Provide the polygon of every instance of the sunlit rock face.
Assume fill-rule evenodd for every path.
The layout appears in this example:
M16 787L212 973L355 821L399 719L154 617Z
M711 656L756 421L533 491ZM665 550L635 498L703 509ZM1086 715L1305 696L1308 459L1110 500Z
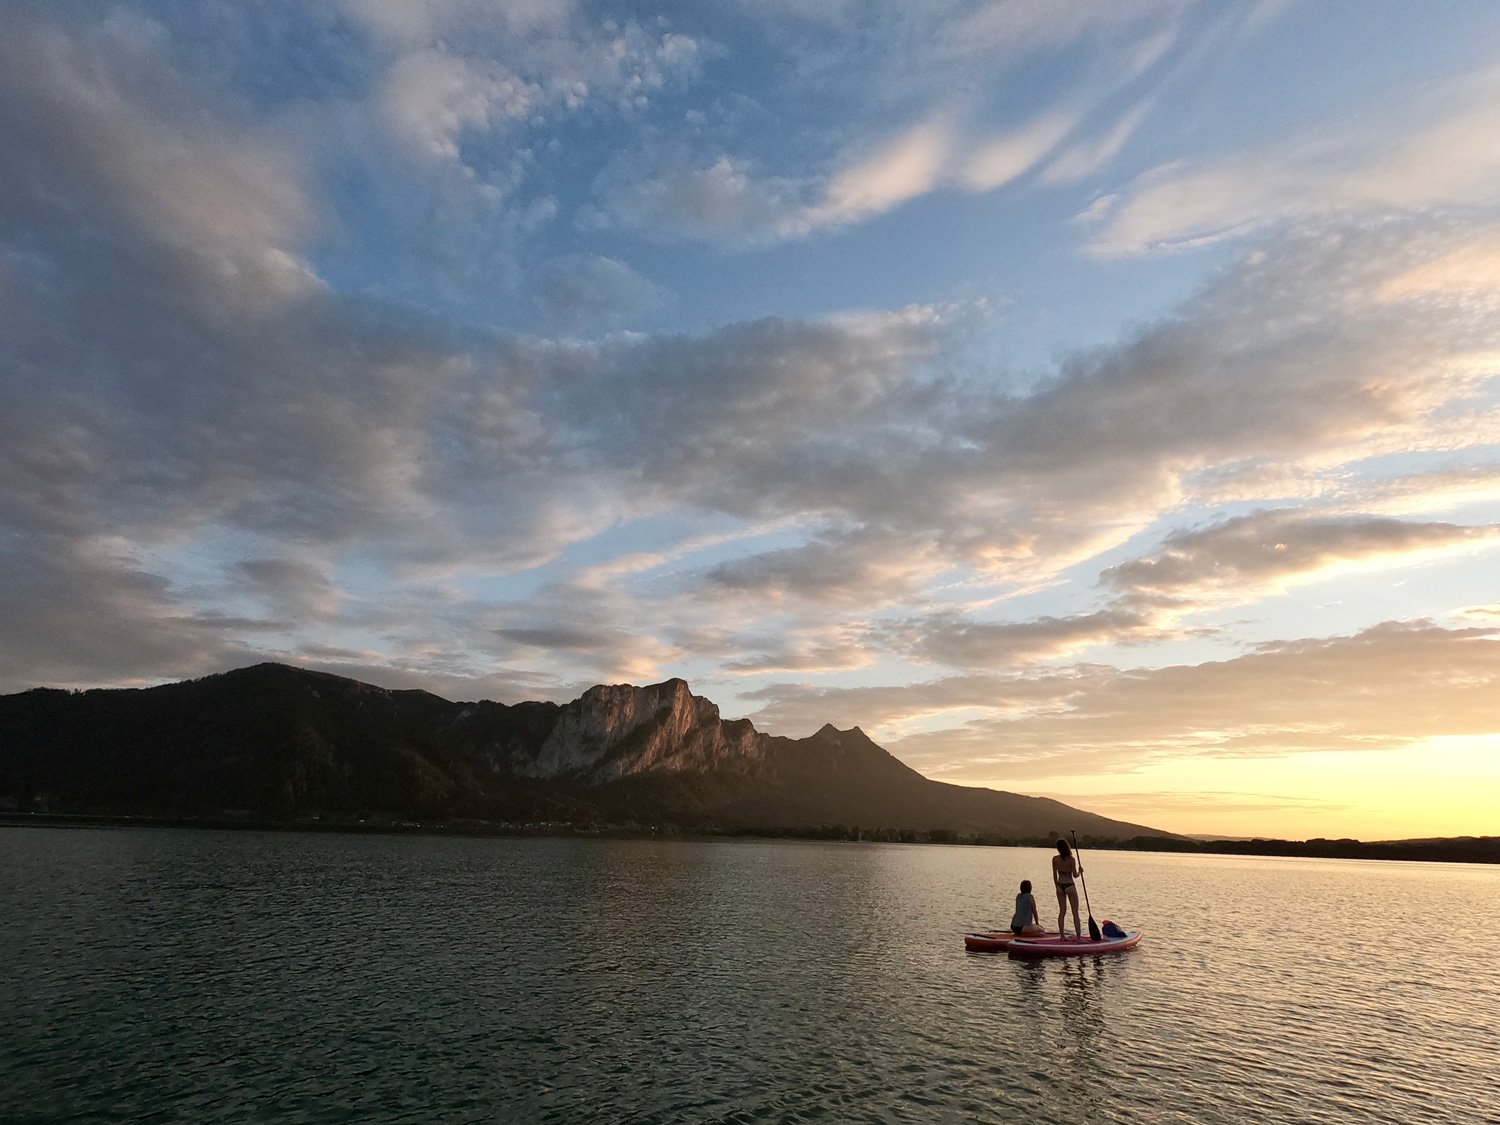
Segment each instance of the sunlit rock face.
M453 703L420 690L387 690L330 674L268 663L176 684L75 693L44 689L0 697L0 807L49 812L240 819L240 812L281 822L320 816L347 823L455 819L494 824L552 822L765 829L807 826L872 826L914 834L932 829L1054 839L1063 827L1120 839L1159 831L1097 816L1044 798L949 785L925 778L872 742L861 730L824 727L811 737L793 739L757 733L748 720L723 721L714 705L677 679L645 687L597 686L573 702Z
M602 685L591 688L577 700L565 706L534 760L519 770L530 777L551 778L574 776L598 782L650 771L747 771L764 758L765 736L758 734L747 721L724 723L715 704L704 698L692 695L685 680L675 679L648 686Z

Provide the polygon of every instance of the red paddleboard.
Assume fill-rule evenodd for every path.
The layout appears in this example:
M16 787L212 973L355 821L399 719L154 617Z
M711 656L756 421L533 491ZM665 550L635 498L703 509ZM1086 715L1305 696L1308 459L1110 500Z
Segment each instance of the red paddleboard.
M971 951L995 952L1007 950L1012 943L1020 939L1009 930L968 933L964 935L965 947ZM1035 936L1032 940L1056 939L1059 935L1055 932Z
M1141 942L1142 935L1140 931L1129 931L1122 937L1097 941L1084 937L1061 937L1054 935L1045 937L1025 939L1012 939L1005 948L1011 955L1032 956L1071 956L1113 952L1131 949Z

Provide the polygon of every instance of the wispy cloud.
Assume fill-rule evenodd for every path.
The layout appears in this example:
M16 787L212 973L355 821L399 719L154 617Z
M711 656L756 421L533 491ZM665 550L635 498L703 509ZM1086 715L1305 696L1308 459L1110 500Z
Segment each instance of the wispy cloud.
M1282 510L1236 518L1210 528L1171 535L1159 553L1106 569L1101 580L1128 602L1159 599L1196 608L1224 602L1240 603L1283 591L1294 584L1323 580L1350 568L1379 568L1411 564L1455 550L1469 552L1494 546L1500 539L1500 525L1474 527L1435 523L1410 523L1388 518L1320 515L1314 511Z
M946 108L896 133L867 138L831 155L825 165L794 176L764 172L751 160L719 151L696 152L679 144L648 143L617 158L596 180L596 204L583 212L581 222L588 229L625 228L664 238L694 238L751 247L795 239L855 224L888 213L917 198L942 189L978 193L997 190L1040 168L1039 181L1052 185L1078 181L1103 169L1120 151L1150 109L1143 102L1098 135L1061 148L1079 128L1085 112L1077 107L1057 107L998 135L979 132L958 111Z
M1136 3L999 4L873 5L855 10L845 5L786 5L785 16L800 35L781 44L801 63L801 81L817 81L820 98L840 90L850 103L856 127L829 133L844 140L789 169L721 145L692 146L653 138L617 156L595 182L595 201L581 216L588 229L623 228L665 239L685 238L756 247L842 228L882 215L933 191L990 192L1037 172L1043 185L1069 184L1100 172L1117 156L1151 109L1149 96L1092 133L1079 135L1092 111L1107 115L1120 91L1146 73L1174 46L1187 5L1173 0L1142 0ZM998 131L976 113L987 88L1033 53L1076 49L1109 62L1088 85L1047 110L1013 118L1007 128ZM1123 42L1131 48L1125 68L1116 63ZM892 129L892 118L908 123Z
M1099 134L1069 147L1048 163L1040 175L1041 182L1049 184L1060 184L1076 182L1097 173L1116 157L1151 110L1153 104L1148 100L1132 108Z
M824 202L802 214L798 222L812 228L851 221L890 210L894 206L931 190L939 181L951 147L950 126L941 119L920 124L833 176L826 189Z
M1493 697L1500 684L1494 628L1447 629L1421 622L1377 626L1356 635L1276 643L1227 661L1153 669L1086 668L1025 676L968 676L883 689L800 689L791 685L770 686L756 694L766 705L754 716L758 724L795 730L822 716L862 715L866 729L892 729L885 744L910 764L949 781L1024 784L1030 780L1060 775L1127 775L1140 766L1180 759L1286 756L1311 751L1358 751L1418 743L1437 727L1461 734L1487 734L1493 730ZM896 729L916 716L978 708L984 714L965 723L901 736Z
M1215 162L1179 161L1148 172L1089 211L1087 218L1099 225L1092 248L1101 255L1125 255L1172 249L1255 232L1277 223L1341 214L1493 205L1493 185L1500 176L1500 103L1500 71L1482 71L1420 100L1412 111L1382 113L1379 123L1304 136L1258 151L1228 156Z
M957 173L959 183L969 190L977 192L990 191L1009 183L1031 170L1074 131L1081 115L1076 111L1059 110L1044 115L1020 128L1004 135L978 141L971 152L962 162Z

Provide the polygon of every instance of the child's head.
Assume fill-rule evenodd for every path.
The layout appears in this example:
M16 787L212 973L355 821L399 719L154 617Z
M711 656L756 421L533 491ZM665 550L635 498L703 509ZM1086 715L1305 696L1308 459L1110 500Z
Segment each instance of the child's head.
M1022 880L1020 886L1020 890L1022 894L1031 893L1032 889L1032 885L1030 880Z

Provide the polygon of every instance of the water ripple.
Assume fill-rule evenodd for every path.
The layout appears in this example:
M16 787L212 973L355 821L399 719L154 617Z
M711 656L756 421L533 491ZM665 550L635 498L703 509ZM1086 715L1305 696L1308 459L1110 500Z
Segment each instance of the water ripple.
M978 1122L1032 1119L1114 1122L1474 1122L1493 1104L1493 1044L1500 1041L1500 972L1476 940L1500 905L1500 871L1455 866L1097 853L1088 868L1095 912L1146 930L1147 942L1130 954L1037 963L963 952L958 935L1003 917L1018 879L1046 872L1047 854L1028 850L732 842L405 839L224 833L5 830L0 855L0 948L11 954L1 988L0 1068L9 1122L694 1122ZM1393 903L1442 902L1447 931L1410 934L1377 924Z

